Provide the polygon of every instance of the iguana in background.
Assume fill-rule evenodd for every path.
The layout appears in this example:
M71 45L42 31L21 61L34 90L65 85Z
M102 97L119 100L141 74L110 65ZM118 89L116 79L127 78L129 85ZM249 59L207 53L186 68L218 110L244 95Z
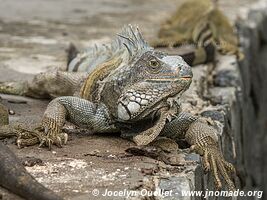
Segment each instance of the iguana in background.
M86 52L79 54L71 62L67 72L57 71L38 74L31 82L25 82L22 91L15 87L21 84L10 84L8 89L17 93L37 97L56 97L49 104L43 116L41 127L44 132L37 132L31 137L37 137L40 144L50 147L54 144L60 147L67 142L68 136L62 130L66 120L78 126L96 133L111 132L121 132L121 136L131 139L138 145L152 145L156 143L160 148L160 141L177 140L184 137L194 150L203 157L203 165L205 170L212 170L217 188L222 188L221 176L232 191L235 187L229 175L235 172L234 166L223 159L218 143L217 132L205 118L200 118L181 111L179 102L179 98L190 85L193 75L190 66L179 56L170 55L156 50L149 46L142 36L137 27L127 26L111 43L89 48ZM19 139L29 145L28 139ZM171 139L161 139L166 137Z
M152 46L156 47L179 46L187 44L191 44L195 46L196 50L182 56L188 64L193 65L213 61L216 50L223 54L237 55L240 60L243 56L238 47L238 38L233 27L230 23L228 19L218 7L215 3L210 0L188 0L190 1L185 1L169 19L162 24L158 34L158 39L152 42Z
M7 146L0 142L0 172L1 176L0 181L0 186L1 186L18 195L26 199L39 200L62 200L62 198L58 196L52 191L46 188L35 180L26 170L19 160L15 155ZM3 137L14 135L16 130L8 126L8 110L0 102L0 125L1 133L7 133ZM0 195L0 199L2 199L1 194Z

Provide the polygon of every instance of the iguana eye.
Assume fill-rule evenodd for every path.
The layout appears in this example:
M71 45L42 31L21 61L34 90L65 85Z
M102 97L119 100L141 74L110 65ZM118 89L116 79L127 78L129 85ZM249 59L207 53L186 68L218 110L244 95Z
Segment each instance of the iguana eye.
M157 60L153 59L154 60L150 60L149 63L149 64L152 69L156 69L155 70L159 68L160 64Z

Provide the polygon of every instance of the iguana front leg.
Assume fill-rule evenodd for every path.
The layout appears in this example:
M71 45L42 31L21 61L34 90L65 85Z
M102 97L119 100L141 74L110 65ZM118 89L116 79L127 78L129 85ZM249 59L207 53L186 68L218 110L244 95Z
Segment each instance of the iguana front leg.
M169 123L168 122L160 135L174 139L185 138L187 142L191 145L191 149L203 157L203 168L207 171L212 171L215 180L215 184L218 189L222 187L222 183L220 177L220 174L225 181L226 181L227 185L230 190L235 190L234 184L230 177L230 173L235 173L235 169L233 165L225 160L219 148L217 136L216 134L217 130L212 127L205 118L198 118L187 113L181 113Z
M235 169L233 165L224 159L222 153L219 148L218 141L215 129L210 125L209 125L207 119L201 118L191 124L186 132L185 137L187 142L191 145L191 149L203 157L203 166L206 171L212 171L215 180L215 184L218 189L222 189L222 183L219 175L221 175L227 184L229 190L235 190L235 186L233 182L230 177L230 174L235 173Z
M107 107L103 104L95 104L82 98L70 96L66 96L64 97L59 97L51 101L48 106L44 114L42 122L42 126L46 135L42 138L41 145L46 144L50 149L52 144L55 144L59 146L67 142L67 134L61 132L66 120L80 127L84 127L96 133L117 131L117 129L112 125ZM64 141L61 141L63 137Z

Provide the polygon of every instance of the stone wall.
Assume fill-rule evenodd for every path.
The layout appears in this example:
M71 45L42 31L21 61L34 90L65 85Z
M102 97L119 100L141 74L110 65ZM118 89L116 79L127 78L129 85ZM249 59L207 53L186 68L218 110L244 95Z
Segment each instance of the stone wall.
M249 191L264 191L263 196L266 200L267 186L267 159L266 152L267 138L266 134L267 122L267 56L267 1L260 1L250 7L244 10L243 15L237 22L237 26L240 39L241 47L244 53L244 59L238 62L234 57L228 56L224 56L218 59L218 61L210 74L212 75L211 82L208 86L207 94L204 95L213 103L213 109L218 109L223 115L221 122L223 126L223 130L221 136L221 144L226 159L232 161L235 165L237 169L237 173L236 182L242 190ZM237 199L255 199L255 197L240 197ZM207 178L207 183L211 181ZM206 188L212 188L212 186Z
M215 64L206 66L199 66L202 71L204 67L206 81L200 84L202 88L198 90L199 97L210 104L201 111L202 115L210 117L217 122L219 128L221 128L220 135L220 142L225 158L235 164L237 171L237 177L235 177L235 182L241 190L248 191L264 191L262 199L267 199L266 195L267 191L267 135L267 73L267 0L259 1L250 7L242 10L240 19L236 21L240 39L241 47L244 53L244 59L238 62L234 56L219 56ZM195 190L214 190L213 178L208 175L203 175L202 169L195 171ZM257 194L256 197L239 197L236 199L257 199ZM207 199L216 199L212 196ZM224 199L223 197L219 197L218 199Z
M237 22L238 31L240 36L241 47L244 53L244 59L240 61L236 61L234 57L228 56L224 56L218 59L218 61L210 74L212 75L211 82L208 86L206 97L214 104L213 110L217 108L223 115L221 122L223 125L223 130L221 136L221 144L226 159L232 161L237 168L238 179L236 176L236 182L242 190L249 191L257 191L262 190L266 200L267 186L267 158L266 154L267 138L266 134L267 122L267 56L267 1L260 1L246 9L243 16ZM255 199L255 197L240 197L237 199ZM206 183L211 182L206 177ZM212 111L212 115L217 114ZM212 188L212 186L206 188Z
M241 162L244 170L245 171L246 183L245 189L264 190L266 199L267 187L267 158L266 154L267 136L266 136L267 120L267 71L267 1L260 1L253 7L249 11L243 20L241 20L237 23L239 30L242 47L245 55L245 59L239 63L239 67L242 79L242 98L240 102L242 120L241 121L241 130L240 141L242 153L242 158Z

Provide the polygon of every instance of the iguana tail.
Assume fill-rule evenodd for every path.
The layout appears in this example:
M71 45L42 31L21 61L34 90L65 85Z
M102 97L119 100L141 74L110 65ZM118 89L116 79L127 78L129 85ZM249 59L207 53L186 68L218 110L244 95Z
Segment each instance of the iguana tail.
M61 200L64 199L58 196L52 191L46 188L34 179L26 170L15 155L10 149L0 142L0 161L1 159L0 168L0 172L1 176L0 181L0 186L4 187L13 193L18 195L26 199L37 200Z
M192 36L193 42L192 42L195 48L190 52L180 54L181 57L191 66L210 62L214 61L215 57L216 48L216 44L211 28L210 24L208 23L202 24L204 23L200 23L194 28Z
M216 45L212 29L212 27L207 21L203 21L199 23L193 28L192 34L192 38L191 39L187 41L185 46L192 46L194 47L191 51L179 54L190 66L211 62L215 59ZM175 47L182 47L184 43L179 44L181 43L179 41L177 44L174 37L172 42L170 38L169 37L166 41L162 40L162 39L158 41L154 42L153 46L156 47L166 47L170 46Z
M187 53L181 54L180 55L185 61L186 62L191 66L198 65L198 64L202 64L214 61L215 55L215 51L216 49L214 45L212 44L210 44L202 48L198 48L193 51Z

